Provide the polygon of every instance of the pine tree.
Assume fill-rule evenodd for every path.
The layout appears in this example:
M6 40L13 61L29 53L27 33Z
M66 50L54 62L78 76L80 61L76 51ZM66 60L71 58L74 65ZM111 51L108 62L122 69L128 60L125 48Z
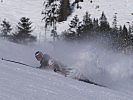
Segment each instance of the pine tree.
M103 11L102 14L100 18L100 30L104 32L107 31L109 31L110 27L106 17Z
M46 35L46 30L48 26L52 27L52 30L56 31L56 24L58 20L59 12L59 3L58 5L59 1L60 0L51 0L53 1L49 0L45 0L44 5L44 11L43 9L42 13L44 16L42 20L44 21L45 25L45 33Z
M9 37L9 33L10 33L12 29L10 23L8 21L7 22L5 18L2 22L1 27L1 31L2 35L1 33L2 37L7 38L5 37Z
M58 16L58 9L59 11L58 6L55 2L54 0L50 5L48 1L44 3L44 11L43 9L42 13L44 16L42 20L45 22L45 28L47 28L47 26L52 26L53 28L54 29L55 29Z
M117 24L118 20L117 22L117 17L115 13L112 25L113 26L113 30L117 31L118 29Z
M99 24L98 19L95 19L94 17L93 24L93 30L94 32L98 32L99 30Z
M84 30L85 32L90 31L93 29L92 19L90 17L90 13L89 15L87 11L84 17L83 15L83 22Z
M123 37L127 37L129 34L128 35L128 30L126 26L125 25L123 26L122 35Z
M117 25L117 21L118 23L117 19L116 12L113 18L112 27L110 36L112 37L112 40L116 41L119 37L119 31Z
M69 31L69 35L73 38L77 38L80 37L80 34L82 30L82 26L80 21L79 20L78 16L76 14L73 19L71 21L69 25L69 27L70 27L68 31Z
M70 25L69 23L70 28L76 28L78 24L79 20L78 16L76 14L72 20L71 19Z
M63 21L67 20L67 18L71 13L70 1L68 0L61 0L60 2L59 15L58 21L60 22Z
M32 23L29 18L22 17L20 20L20 21L17 26L18 30L16 33L16 34L13 35L14 40L17 42L24 42L35 41L36 39L36 37L31 35L30 33L33 31L31 26L32 24Z
M122 44L123 42L122 47L127 47L130 43L130 39L127 27L124 25L123 28L121 35L122 37Z

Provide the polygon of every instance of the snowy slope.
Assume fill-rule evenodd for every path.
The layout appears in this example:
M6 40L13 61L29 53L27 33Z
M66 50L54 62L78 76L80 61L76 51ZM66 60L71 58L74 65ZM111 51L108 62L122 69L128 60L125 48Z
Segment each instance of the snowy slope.
M0 100L37 100L35 99L44 100L89 100L87 99L94 100L133 100L133 85L132 87L133 81L132 82L133 74L133 66L132 68L133 62L132 63L133 55L128 55L119 54L103 49L101 45L93 43L85 44L86 43L81 44L61 43L48 43L45 41L42 45L41 40L36 44L33 44L26 46L14 44L0 39L0 56L5 58L22 62L34 66L39 66L39 64L34 58L34 54L36 50L40 50L49 54L60 61L74 69L74 73L69 77L81 77L82 76L91 80L107 86L110 88L108 89L99 87L81 82L74 80L70 78L65 78L58 74L54 73L50 71L45 71L34 69L24 66L3 61L0 60ZM59 33L64 30L68 28L68 24L73 17L78 14L80 21L87 10L91 15L91 17L99 18L103 10L104 11L110 23L112 23L114 13L117 13L118 17L119 24L124 24L129 21L132 22L133 18L131 14L133 10L133 0L93 0L93 4L88 0L83 0L85 1L79 4L82 6L82 9L75 9L72 15L68 19L67 21L58 24L58 29L57 29ZM38 38L44 39L41 35L44 35L43 24L41 21L42 17L41 15L42 7L43 0L4 0L4 2L0 4L0 22L5 18L15 27L21 17L25 16L30 18L33 23L33 27L35 30L32 34L38 35ZM98 6L99 4L99 8L95 8Z
M65 30L68 29L68 22L69 24L71 19L77 14L81 21L83 17L83 16L87 10L90 13L92 18L99 18L101 15L102 11L104 11L111 25L112 25L113 17L115 13L117 13L118 19L118 25L121 25L126 24L127 26L130 25L126 22L131 22L133 21L133 17L132 12L133 14L133 9L132 4L133 6L133 1L131 0L92 0L94 2L90 3L91 0L84 0L85 1L78 4L83 8L80 9L76 9L75 7L74 11L71 16L69 16L68 20L64 22L58 24L57 30L59 34L60 33ZM43 2L44 0L8 0L4 0L4 2L2 3L0 3L0 17L1 21L5 18L9 21L10 21L14 28L15 26L18 22L21 17L26 16L24 17L29 17L33 23L33 28L34 26L35 30L33 34L37 35L38 37L42 35L44 35L43 23L41 21L42 17L41 12L43 8ZM74 0L71 0L71 4L73 2ZM46 33L49 34L49 31ZM43 40L43 37L42 38Z
M0 60L0 100L50 100L98 100L131 100L133 99L132 95L128 95L124 93L112 90L112 89L105 88L93 85L92 85L69 78L65 77L53 72L49 71L36 69L8 62L7 62ZM37 66L39 64L35 61L34 61L32 57L36 46L23 46L11 43L4 41L0 41L1 42L0 47L0 57L4 57L9 59L13 59L19 61L24 62L33 66ZM25 50L26 52L23 51Z
M121 25L125 24L125 25L129 26L129 24L132 24L133 18L133 14L132 16L133 10L133 6L132 8L133 2L133 0L89 0L84 0L84 2L80 2L79 5L80 7L81 5L81 9L79 9L75 8L73 13L72 14L67 20L67 22L62 22L64 23L59 24L58 29L59 32L63 31L64 29L68 29L68 23L70 23L70 22L75 15L78 15L78 19L79 17L80 21L82 21L84 14L85 16L86 10L91 16L91 18L97 18L99 19L103 11L104 11L104 12L106 16L108 21L109 21L110 25L112 25L113 19L113 18L115 14L116 13L118 20L118 26ZM91 1L93 2L91 3L90 1Z
M90 0L84 0L84 2L82 3L80 3L80 5L82 8L81 12L80 9L79 11L78 9L75 13L77 12L78 13L80 12L85 13L85 11L88 11L92 16L93 17L100 18L98 17L102 15L100 14L104 11L107 16L108 20L110 23L110 24L112 23L114 14L117 13L118 19L118 23L121 24L128 24L125 22L132 22L133 20L133 15L130 13L133 13L133 7L132 9L133 1L131 0L91 0L93 1L92 3L88 2ZM81 16L81 14L78 15Z

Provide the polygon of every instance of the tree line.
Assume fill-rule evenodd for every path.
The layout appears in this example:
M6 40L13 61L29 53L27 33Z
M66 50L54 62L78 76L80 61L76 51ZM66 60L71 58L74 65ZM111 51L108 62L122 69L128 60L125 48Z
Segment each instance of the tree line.
M23 43L36 41L36 37L32 35L31 34L32 30L33 32L32 23L29 18L23 17L22 17L16 26L16 28L14 32L13 31L12 33L13 29L10 23L5 18L0 25L0 34L1 32L0 37L2 37L4 39L8 39L10 41L18 43Z
M117 14L114 14L113 23L112 21L112 26L110 25L104 12L102 12L101 17L98 19L89 17L91 16L87 11L84 16L82 21L81 22L76 14L69 24L69 28L63 32L62 33L62 38L65 40L79 41L80 40L87 40L98 39L104 42L106 42L110 43L110 47L114 48L118 50L121 50L129 46L133 46L133 25L129 25L129 27L128 29L126 25L120 26L122 25L118 26L117 22Z
M43 22L44 20L45 35L48 28L51 27L51 35L53 38L53 40L60 39L72 41L86 40L88 41L94 39L99 39L102 41L104 41L110 43L110 45L109 46L118 50L121 50L129 46L133 46L133 25L129 25L128 29L126 25L122 25L118 26L118 24L117 13L114 14L112 25L110 25L104 12L103 11L100 17L101 18L91 18L91 13L90 15L87 11L84 15L82 20L81 22L77 15L75 15L69 24L69 28L67 30L63 31L61 35L58 35L57 30L56 32L57 27L56 23L66 21L69 15L71 15L75 7L80 10L80 6L78 4L79 2L83 2L83 0L76 0L72 3L70 5L70 0L45 0L43 4L44 8L41 13L43 17L42 20ZM0 25L0 36L4 38L5 39L6 38L11 41L19 43L30 42L36 41L36 37L32 35L31 34L32 30L33 32L32 23L29 18L23 17L22 17L16 26L16 28L14 32L12 32L13 28L12 28L10 23L6 20L3 20L1 24Z
M71 15L75 7L78 9L80 9L81 8L78 3L81 2L83 2L83 0L75 0L71 5L69 0L45 0L44 3L44 8L42 12L43 17L44 16L42 20L43 20L45 24L44 24L46 31L48 27L52 27L51 34L52 37L53 35L53 40L55 40L55 38L59 38L59 37L64 40L70 40L74 41L85 40L100 39L101 41L110 43L110 45L109 46L118 50L121 50L129 46L133 46L133 25L129 25L128 29L126 25L121 25L119 26L117 25L118 21L117 17L117 13L114 14L112 25L110 25L104 12L103 11L100 17L101 18L91 18L91 13L90 15L87 11L85 14L82 21L80 21L77 15L75 15L69 24L69 28L67 30L63 31L61 35L58 35L56 31L56 23L66 21L69 15ZM91 1L90 3L92 3Z

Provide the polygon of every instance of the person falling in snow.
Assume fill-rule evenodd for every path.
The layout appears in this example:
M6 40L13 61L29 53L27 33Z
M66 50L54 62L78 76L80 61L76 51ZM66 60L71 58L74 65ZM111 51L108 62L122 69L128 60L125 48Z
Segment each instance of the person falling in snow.
M63 74L65 77L67 72L65 71L67 70L65 70L62 68L61 67L62 65L58 63L60 62L58 62L49 56L48 54L44 53L44 55L41 51L37 51L35 54L36 59L39 61L40 61L40 67L38 68L43 69L43 68L46 69L44 68L51 69L55 72L57 72Z

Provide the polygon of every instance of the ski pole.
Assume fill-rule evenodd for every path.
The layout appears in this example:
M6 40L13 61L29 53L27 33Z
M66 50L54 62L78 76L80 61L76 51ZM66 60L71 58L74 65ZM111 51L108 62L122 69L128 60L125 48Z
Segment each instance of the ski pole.
M36 68L36 67L23 63L16 61L3 58L0 59L2 60L10 62L19 64L24 65L29 67Z

